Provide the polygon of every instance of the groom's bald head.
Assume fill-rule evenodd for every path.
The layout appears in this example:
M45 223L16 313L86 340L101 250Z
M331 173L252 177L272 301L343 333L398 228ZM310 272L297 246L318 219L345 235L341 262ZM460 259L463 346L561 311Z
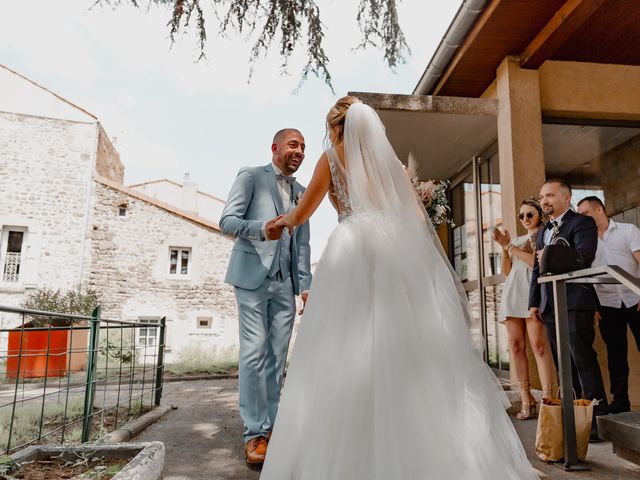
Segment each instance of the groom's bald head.
M301 132L297 129L293 128L286 128L280 130L276 132L273 138L272 144L280 143L286 135L287 133L294 132L301 136L302 136Z
M290 175L296 172L300 166L304 158L305 144L304 138L302 134L299 130L292 128L287 128L278 131L274 136L271 148L272 154L272 162L286 175Z

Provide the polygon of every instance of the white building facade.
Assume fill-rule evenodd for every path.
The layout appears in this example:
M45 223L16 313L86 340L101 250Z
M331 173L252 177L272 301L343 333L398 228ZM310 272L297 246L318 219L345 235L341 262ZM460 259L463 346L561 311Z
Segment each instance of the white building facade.
M219 360L232 360L237 357L238 341L237 313L232 287L222 283L233 240L221 234L214 217L219 200L197 191L195 185L185 185L188 195L155 197L143 188L127 188L123 186L124 168L117 152L95 116L6 67L0 66L0 91L12 93L0 97L0 305L20 306L28 294L39 288L69 290L88 284L103 297L103 317L117 319L140 320L153 324L163 317L167 319L167 362L176 361L184 348L197 346ZM155 346L158 330L149 327L135 338L138 345ZM16 316L0 316L0 324L6 329ZM199 215L199 211L206 212L209 219Z

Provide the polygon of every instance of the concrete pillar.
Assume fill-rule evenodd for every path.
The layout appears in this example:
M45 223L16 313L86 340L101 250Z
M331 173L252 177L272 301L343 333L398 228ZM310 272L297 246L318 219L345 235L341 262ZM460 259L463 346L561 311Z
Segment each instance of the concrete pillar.
M498 137L502 216L503 224L514 237L525 233L517 218L521 200L527 196L538 195L545 178L545 170L542 134L540 91L537 71L521 69L518 60L507 56L497 69L498 125ZM534 357L528 349L530 383L539 388L540 384ZM511 361L511 383L515 384L513 361Z
M498 136L502 215L504 225L513 234L523 235L524 231L517 220L520 202L525 197L538 194L545 179L545 171L542 137L541 109L538 76L538 71L521 69L518 60L512 57L506 57L498 68L497 73L498 122Z

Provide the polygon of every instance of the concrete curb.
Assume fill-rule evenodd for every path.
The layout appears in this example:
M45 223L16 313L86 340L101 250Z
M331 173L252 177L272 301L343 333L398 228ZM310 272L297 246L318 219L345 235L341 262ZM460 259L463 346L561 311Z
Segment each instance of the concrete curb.
M118 443L127 442L140 433L150 425L172 410L178 408L173 405L166 405L164 406L160 406L136 419L126 424L122 427L110 433L107 437L107 443Z
M32 446L18 452L11 457L17 463L23 463L40 459L47 459L53 456L59 456L72 461L80 454L91 455L99 455L110 458L131 458L127 464L111 480L161 480L165 457L165 448L163 442L150 442L115 444L88 444L63 446L43 445Z
M237 379L238 379L238 373L234 374L215 374L199 375L177 376L163 376L163 382L176 382L187 381L210 380Z

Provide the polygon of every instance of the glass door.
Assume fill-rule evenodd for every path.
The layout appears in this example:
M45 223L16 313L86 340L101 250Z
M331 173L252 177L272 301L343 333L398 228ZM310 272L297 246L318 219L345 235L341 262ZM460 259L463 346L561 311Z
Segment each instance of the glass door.
M483 349L485 359L498 375L508 376L509 356L506 328L499 321L499 308L504 280L501 267L502 257L502 249L490 238L493 227L502 227L501 208L501 188L499 178L499 161L496 143L476 157L451 180L450 197L454 226L451 233L449 250L452 263L466 290L473 314L472 334Z
M507 333L504 324L500 323L499 312L504 280L504 276L502 272L502 260L503 250L492 238L492 230L497 227L502 229L501 189L499 171L499 159L497 149L497 145L493 145L477 159L479 186L479 209L481 213L482 240L481 245L483 262L481 267L483 307L483 320L485 324L487 356L488 363L496 372L508 374L509 366L509 354Z

